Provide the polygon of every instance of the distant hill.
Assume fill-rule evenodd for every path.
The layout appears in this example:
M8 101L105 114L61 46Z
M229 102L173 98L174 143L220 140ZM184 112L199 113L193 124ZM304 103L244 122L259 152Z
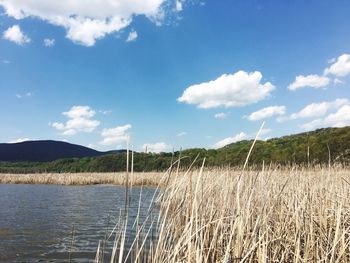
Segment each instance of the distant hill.
M71 158L93 157L100 156L107 153L97 151L83 146L72 144L66 142L58 141L44 140L39 141L28 141L17 143L0 143L0 161L21 162L48 162L53 161L58 159Z
M126 157L125 150L120 151L100 152L85 147L59 142L53 142L53 144L28 142L19 144L22 148L18 148L17 143L8 148L14 152L3 150L4 145L0 145L0 161L0 173L22 173L45 172L108 172L125 171L126 163ZM294 165L327 165L329 161L333 163L350 164L350 127L342 128L326 128L308 132L271 139L264 141L257 141L250 157L249 164L259 166L263 163L267 164ZM185 169L190 166L195 157L199 154L197 162L192 166L196 167L200 166L204 157L206 158L206 167L242 166L247 156L253 140L246 140L231 144L219 149L206 149L202 148L188 149L181 152L169 153L154 154L150 153L134 153L134 171L163 171L170 167L171 161L177 159L180 155L185 158L181 159L181 168ZM59 148L64 146L69 148Z
M344 127L342 128L324 128L313 131L270 139L265 141L257 141L251 156L251 162L258 164L262 162L262 161L283 164L317 164L328 163L329 159L332 162L348 162L350 159L350 127ZM242 161L246 155L253 141L242 141L240 142L231 144L219 149L219 151L226 154L228 159L234 159Z

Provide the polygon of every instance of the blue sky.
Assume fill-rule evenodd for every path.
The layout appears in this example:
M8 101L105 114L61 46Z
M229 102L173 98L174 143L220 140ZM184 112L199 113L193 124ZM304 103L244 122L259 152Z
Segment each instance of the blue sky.
M151 151L169 151L173 148L205 147L210 148L253 137L264 120L263 139L331 126L338 127L350 125L350 15L350 2L345 0L329 1L312 0L308 1L210 0L195 1L185 0L108 1L104 0L92 1L88 7L84 0L62 0L59 4L46 0L0 0L0 32L0 87L1 93L0 116L0 142L9 142L28 139L45 139L64 140L102 150L125 148L125 139L129 137L135 150L142 150L146 144Z

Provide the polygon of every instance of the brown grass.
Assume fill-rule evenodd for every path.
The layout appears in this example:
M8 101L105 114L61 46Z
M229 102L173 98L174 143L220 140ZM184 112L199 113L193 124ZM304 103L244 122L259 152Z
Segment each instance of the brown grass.
M0 184L45 184L68 185L84 185L103 184L107 184L124 185L126 182L126 173L63 173L57 174L53 173L51 174L0 174ZM129 179L133 185L141 185L156 186L161 179L163 173L134 173L132 177L129 174Z
M158 237L148 245L140 246L149 236L149 231L140 224L140 234L132 250L133 262L221 262L225 263L240 262L350 262L350 184L350 170L334 167L330 169L304 169L247 171L242 173L235 171L195 171L188 174L168 174L163 177L163 186L157 200L160 208L160 216L158 221L152 222L158 227ZM116 240L123 240L123 227L119 233L115 232ZM114 256L116 263L120 258L121 254ZM115 242L115 246L120 247L122 243ZM148 254L142 253L148 249Z

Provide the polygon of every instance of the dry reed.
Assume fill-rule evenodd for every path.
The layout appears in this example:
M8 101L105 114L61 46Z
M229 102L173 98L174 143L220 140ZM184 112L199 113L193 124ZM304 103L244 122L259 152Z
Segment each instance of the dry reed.
M127 180L127 175L124 171L120 173L63 173L55 174L57 173L47 174L0 174L0 184L44 184L67 185L85 185L104 184L125 185ZM156 186L161 179L163 173L133 173L133 176L129 176L132 185L138 185Z
M157 229L157 238L147 242L150 230L140 224L140 233L137 237L128 259L115 257L120 263L132 259L131 262L221 262L225 263L242 262L350 262L350 184L350 171L342 168L333 167L325 169L297 168L288 170L274 169L255 171L249 170L244 172L201 170L184 173L164 174L162 188L157 200L159 211L159 219L153 222ZM125 236L125 228L121 227L120 232L111 233L117 236Z

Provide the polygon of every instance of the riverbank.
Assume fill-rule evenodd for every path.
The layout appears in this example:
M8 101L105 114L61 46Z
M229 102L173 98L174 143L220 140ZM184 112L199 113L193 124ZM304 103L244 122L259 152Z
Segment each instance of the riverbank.
M0 184L42 184L65 185L89 185L104 184L121 185L125 185L127 181L127 175L124 171L124 173L59 173L37 174L0 174ZM148 172L150 173L137 173L129 174L128 179L130 185L141 186L141 185L148 186L158 186L165 174L163 173Z

